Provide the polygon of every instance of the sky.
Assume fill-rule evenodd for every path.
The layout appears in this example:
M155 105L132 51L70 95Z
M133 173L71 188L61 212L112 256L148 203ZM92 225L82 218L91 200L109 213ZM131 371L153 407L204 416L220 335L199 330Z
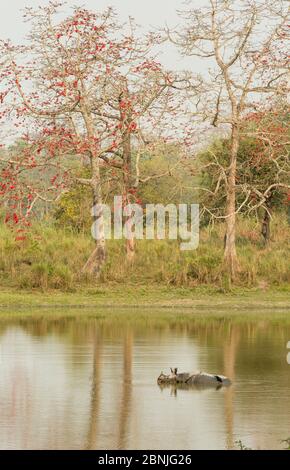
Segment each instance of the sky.
M172 27L180 22L176 10L184 8L184 0L80 0L67 0L67 11L74 5L81 6L93 10L101 11L110 6L114 7L118 13L121 20L125 20L131 15L144 30L149 30L155 27L161 27L167 24ZM22 42L28 30L28 25L23 22L21 10L27 6L35 7L45 3L44 0L7 0L9 1L0 3L0 36L4 39L10 39L17 42ZM192 58L182 58L174 46L164 46L161 61L166 67L173 69L189 69L197 73L205 66L196 59ZM194 0L193 4L197 7L208 2L205 0Z

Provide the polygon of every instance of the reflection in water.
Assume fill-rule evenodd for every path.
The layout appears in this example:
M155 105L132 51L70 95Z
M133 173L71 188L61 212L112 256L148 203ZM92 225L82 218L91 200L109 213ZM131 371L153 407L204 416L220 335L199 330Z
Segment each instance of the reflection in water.
M236 325L232 325L229 332L229 337L228 341L224 344L224 368L226 376L231 377L232 382L235 383L235 368L236 356L239 339L239 332ZM234 387L230 387L225 394L225 412L227 433L226 434L226 448L231 450L234 446L234 421L233 423L234 415Z
M89 418L89 429L86 450L92 450L97 448L97 441L98 421L100 405L100 395L101 373L102 362L101 361L101 354L102 348L101 339L96 331L93 338L93 367L91 381L91 404Z
M128 424L130 414L132 397L132 368L133 356L132 358L133 350L133 336L132 331L127 331L124 338L123 355L123 375L121 396L120 407L119 428L118 439L118 449L123 449L127 447L127 442L126 440Z
M171 396L172 395L176 397L179 389L180 390L195 391L216 390L217 391L222 389L224 385L220 384L216 385L210 384L188 384L184 383L172 384L167 383L161 384L159 382L158 387L161 389L159 390L170 389Z
M0 447L14 449L173 449L232 448L240 438L246 446L257 448L280 448L280 440L290 437L290 409L289 404L290 368L287 364L285 346L290 337L290 321L286 315L273 320L231 319L198 315L181 315L169 313L146 313L139 312L126 315L122 312L95 317L60 318L56 320L43 318L0 320ZM200 389L196 387L158 387L156 380L161 370L167 370L171 365L185 371L199 370L223 374L231 378L235 384L228 388Z

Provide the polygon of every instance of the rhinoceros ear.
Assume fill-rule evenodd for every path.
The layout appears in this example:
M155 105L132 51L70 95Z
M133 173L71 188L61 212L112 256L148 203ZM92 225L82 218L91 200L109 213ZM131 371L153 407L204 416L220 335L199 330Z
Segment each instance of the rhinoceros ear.
M173 368L170 368L171 373L174 374L174 372Z
M224 383L223 382L222 378L217 375L215 376L216 380L220 383Z
M175 368L174 371L175 375L177 375L178 369L179 368Z

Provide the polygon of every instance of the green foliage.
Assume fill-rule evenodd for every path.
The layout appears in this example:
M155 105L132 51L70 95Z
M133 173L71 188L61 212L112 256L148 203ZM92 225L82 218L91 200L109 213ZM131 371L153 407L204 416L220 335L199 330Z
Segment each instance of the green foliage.
M138 192L138 196L144 204L152 203L153 204L162 204L166 205L170 203L178 204L183 203L193 204L198 202L198 193L194 188L196 185L196 178L191 175L187 168L178 163L180 159L181 150L178 145L165 145L160 144L149 154L142 157L140 164L140 173L143 179L149 178L145 184L141 183Z
M79 232L83 232L89 229L92 222L91 216L92 196L90 188L84 185L77 184L62 195L56 206L54 213L54 217L58 226L69 227Z
M142 181L144 178L147 183L140 183L136 196L136 200L143 204L154 203L152 204L187 203L192 204L197 202L197 193L194 189L195 183L195 178L189 174L187 169L177 164L180 157L180 148L176 145L169 145L159 144L150 153L143 155L139 165L139 169ZM90 187L79 184L75 184L66 192L61 197L58 202L55 210L53 216L58 227L66 227L81 232L89 231L92 221L91 217L92 197ZM123 188L120 180L114 177L116 170L109 169L102 169L102 177L104 181L110 181L110 183L102 185L104 200L105 204L112 204L114 195L123 195ZM133 155L133 171L132 180L136 178L135 170L136 164L136 155ZM83 170L78 176L86 178L88 176L87 172Z
M236 194L237 208L245 201L247 190L252 189L249 198L241 209L242 213L250 213L260 199L262 194L273 184L281 183L287 184L289 173L289 141L287 127L287 116L284 111L275 116L267 115L256 122L245 123L240 142L237 161L237 179ZM218 216L224 215L226 200L226 184L225 177L229 164L230 139L218 139L210 147L199 154L197 163L200 174L200 185L203 189L200 193L201 203L208 208ZM265 203L271 211L287 210L286 201L286 188L276 186L269 194ZM206 223L211 217L207 213Z

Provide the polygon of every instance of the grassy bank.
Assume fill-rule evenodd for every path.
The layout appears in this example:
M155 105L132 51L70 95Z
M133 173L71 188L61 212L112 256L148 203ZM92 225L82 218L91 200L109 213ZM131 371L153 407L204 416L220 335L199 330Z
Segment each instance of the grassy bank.
M97 299L108 299L112 296L130 303L143 298L142 292L154 302L157 297L161 300L173 298L194 298L201 293L205 295L230 293L233 289L223 268L223 242L224 228L220 225L202 230L198 250L180 252L178 241L159 240L138 241L136 259L133 265L126 264L123 241L108 241L108 260L99 281L81 275L81 269L94 246L91 236L53 227L51 224L38 224L32 229L25 241L17 241L14 234L5 226L0 225L0 283L2 291L15 291L15 297L21 291L40 292L39 297L46 298L50 290L68 293L67 298L77 299L80 291L82 299L87 297L86 292L98 292ZM259 227L254 221L239 220L237 246L240 262L240 272L236 288L238 292L251 289L255 292L268 292L271 301L273 290L286 288L290 283L289 256L289 227L286 220L279 218L272 222L272 238L268 246L264 246L260 238Z
M247 310L255 311L260 310L290 310L290 297L288 291L270 290L266 292L255 289L249 289L245 290L235 289L225 294L220 292L216 289L202 288L189 288L132 286L127 285L125 290L123 286L92 288L73 293L56 290L51 290L45 292L9 289L0 291L0 308L12 307L16 308L35 307L59 308L66 307L127 307L180 309L213 310L228 310L228 312Z

